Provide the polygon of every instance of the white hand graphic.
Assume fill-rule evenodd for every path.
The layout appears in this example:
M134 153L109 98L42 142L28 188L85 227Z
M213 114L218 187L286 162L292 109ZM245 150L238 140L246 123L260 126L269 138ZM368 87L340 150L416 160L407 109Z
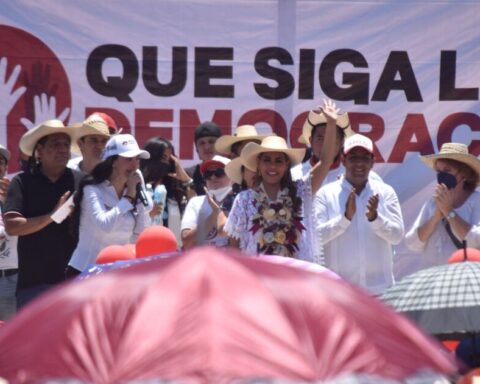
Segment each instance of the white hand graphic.
M67 117L70 111L70 108L65 108L57 117L56 112L56 99L53 95L48 99L47 94L43 93L39 96L34 96L34 121L30 121L29 119L25 118L20 119L21 123L29 130L43 122L47 120L54 119L58 119L62 121Z
M7 65L8 63L7 58L3 57L0 60L0 123L5 123L6 127L6 119L9 113L15 104L22 95L26 90L26 87L20 87L13 91L13 88L17 80L21 70L21 65L16 65L13 70L9 78L7 80Z

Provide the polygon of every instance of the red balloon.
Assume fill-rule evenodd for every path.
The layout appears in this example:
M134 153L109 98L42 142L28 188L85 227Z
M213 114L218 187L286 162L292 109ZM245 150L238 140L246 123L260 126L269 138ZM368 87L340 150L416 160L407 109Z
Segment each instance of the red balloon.
M136 243L136 258L140 258L154 255L162 253L176 251L178 246L176 238L173 232L167 227L155 225L157 226L151 226L145 229L139 236Z
M136 257L136 245L134 244L126 244L122 247L124 247L131 253L132 257L131 257L132 259Z
M479 250L475 248L466 248L466 250L467 260L465 260L465 254L463 249L459 249L457 250L453 253L452 254L448 260L448 263L455 263L467 261L476 261L480 261L480 250Z
M96 264L103 264L112 263L116 261L123 260L129 260L135 258L135 254L132 250L125 246L121 245L111 245L102 249L97 256Z

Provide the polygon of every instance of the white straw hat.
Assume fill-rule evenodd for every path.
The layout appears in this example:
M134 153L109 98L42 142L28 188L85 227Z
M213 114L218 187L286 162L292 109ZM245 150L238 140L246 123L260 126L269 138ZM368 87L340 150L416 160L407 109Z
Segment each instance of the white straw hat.
M240 157L242 160L243 165L252 170L257 170L257 158L259 154L267 152L281 152L286 154L290 158L291 167L301 162L305 155L305 149L295 149L289 148L285 140L279 136L267 136L262 141L260 145L252 142L248 143L243 149Z
M256 140L260 141L268 135L258 135L257 131L254 125L242 125L236 128L236 132L232 135L224 135L219 138L215 143L215 150L219 153L230 154L232 145L238 142L250 140Z
M311 145L310 140L311 134L313 127L322 124L326 124L327 120L323 112L322 108L310 111L305 121L302 129L302 133L298 139L299 143L307 145ZM337 116L336 122L336 126L343 130L346 138L354 134L353 130L351 128L349 120L348 113L342 113Z

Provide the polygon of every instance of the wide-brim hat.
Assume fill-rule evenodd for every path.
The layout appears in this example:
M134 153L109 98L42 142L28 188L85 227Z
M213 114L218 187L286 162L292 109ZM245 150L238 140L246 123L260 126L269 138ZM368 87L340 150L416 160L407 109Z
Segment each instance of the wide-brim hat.
M419 157L426 165L435 170L435 161L442 159L454 160L465 164L471 168L480 176L480 160L476 156L469 154L467 145L460 143L444 143L441 147L440 152L436 154L427 155Z
M267 136L262 140L261 144L250 142L243 149L240 157L242 160L243 165L252 170L257 170L257 158L259 154L267 152L280 152L284 153L289 157L291 165L292 166L299 164L304 159L306 149L295 149L289 148L285 140L279 136Z
M32 156L35 147L38 141L42 138L49 135L61 133L64 133L70 136L73 144L74 140L74 129L71 127L66 127L61 120L54 119L45 121L31 129L22 136L19 143L20 151L29 156Z
M260 141L268 135L259 135L254 125L242 125L236 128L236 132L232 135L224 135L219 138L215 143L215 150L219 153L230 154L232 145L238 142L250 140L256 140Z
M242 166L248 168L242 163L242 159L241 157L237 157L229 162L225 167L225 172L229 178L231 180L235 183L240 184L242 184L243 176L242 170ZM257 169L249 169L253 172Z
M73 130L74 134L74 139L72 145L72 152L76 154L81 154L80 148L78 147L77 140L78 140L85 136L92 135L99 135L107 137L110 137L110 132L109 127L106 121L98 114L94 113L89 116L81 123L76 123L72 125Z
M322 124L326 124L327 122L326 116L324 114L322 108L310 111L305 121L302 130L302 134L298 137L298 142L309 146L311 145L310 140L311 134L313 127ZM349 137L355 133L352 129L349 120L348 113L342 113L337 116L336 122L336 126L344 131L345 137Z

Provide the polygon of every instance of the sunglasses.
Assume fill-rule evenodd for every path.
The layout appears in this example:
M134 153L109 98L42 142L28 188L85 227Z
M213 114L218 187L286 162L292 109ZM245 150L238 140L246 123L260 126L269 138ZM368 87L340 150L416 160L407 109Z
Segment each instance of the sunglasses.
M217 168L213 170L206 170L204 174L204 178L206 179L210 179L213 176L220 178L224 176L225 176L225 172L223 168Z

